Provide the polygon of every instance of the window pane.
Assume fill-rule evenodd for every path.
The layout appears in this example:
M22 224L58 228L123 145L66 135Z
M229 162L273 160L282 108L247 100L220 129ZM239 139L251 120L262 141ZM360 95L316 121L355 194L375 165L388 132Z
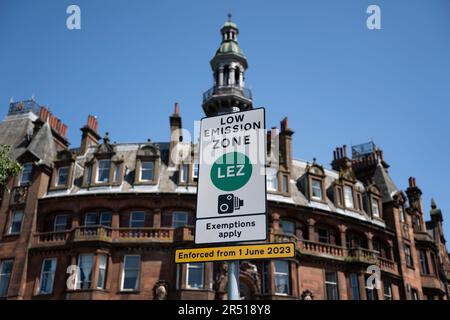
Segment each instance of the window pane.
M124 260L123 279L122 290L137 290L139 281L140 263L140 256L126 256L125 255Z
M350 274L350 278L351 296L352 300L358 300L360 299L359 288L358 275L356 274Z
M58 170L58 174L57 185L59 186L63 186L67 185L68 179L69 167L60 167Z
M322 200L322 194L321 181L316 179L312 179L312 196L313 198Z
M67 216L65 215L58 215L55 217L54 224L54 232L63 231L67 229Z
M286 261L278 260L276 261L275 262L275 292L278 294L283 294L288 295L289 293L289 263Z
M44 259L42 266L41 273L40 282L39 293L42 294L47 294L52 293L53 289L54 277L56 269L56 259L54 258L52 259Z
M95 212L89 212L91 213L87 213L85 217L85 221L84 225L87 226L92 225L96 225L97 223L97 213Z
M353 193L352 188L349 186L344 186L345 205L345 206L349 208L354 208Z
M120 180L120 170L121 172L120 168L121 168L120 164L116 163L114 169L114 176L113 178L114 182L119 182Z
M283 175L282 178L283 182L282 180L282 188L283 186L282 192L286 192L285 193L289 191L289 180L287 175Z
M154 177L154 162L150 161L145 161L141 162L141 180L144 181L152 181Z
M392 300L392 291L390 283L386 281L384 281L384 299L387 300Z
M189 164L183 164L182 167L180 178L181 178L181 182L188 182L189 176Z
M20 184L22 185L27 184L30 182L31 182L32 176L32 164L25 164L22 169L21 182Z
M277 170L275 169L268 168L266 171L266 178L267 188L268 190L277 191L278 189Z
M380 215L379 205L379 201L376 199L372 197L371 198L372 213L374 217L379 217Z
M329 243L329 235L328 230L324 229L318 229L319 241L319 242L324 243Z
M98 182L109 182L110 168L110 160L99 160L98 165L98 176L97 178Z
M199 165L198 161L194 161L193 168L193 178L198 178Z
M7 294L8 289L12 270L13 266L13 260L6 260L0 262L0 296L6 296Z
M145 226L145 212L139 211L134 211L136 212L131 212L130 217L130 227L133 228L141 228Z
M287 234L295 234L295 223L293 221L287 220L281 220L281 227L283 232Z
M20 233L22 224L23 216L23 212L21 211L14 211L12 214L11 219L11 223L10 227L9 234L16 234Z
M338 287L337 276L336 272L326 272L325 275L325 279L327 298L329 300L338 300L339 298L338 291Z
M187 284L189 288L203 288L204 267L204 263L197 263L193 264L188 264L187 268L188 270L188 279Z
M83 254L79 255L78 267L80 268L79 276L77 280L77 288L80 289L89 289L90 287L92 275L93 259L94 258L93 254Z
M99 262L99 273L97 285L97 288L102 289L104 289L105 285L106 272L107 264L107 256L105 255L100 255L98 256Z
M100 216L100 225L110 227L112 224L112 213L110 212L102 212Z
M181 227L183 226L187 226L188 222L188 213L186 212L173 212L172 219L172 227L175 228Z

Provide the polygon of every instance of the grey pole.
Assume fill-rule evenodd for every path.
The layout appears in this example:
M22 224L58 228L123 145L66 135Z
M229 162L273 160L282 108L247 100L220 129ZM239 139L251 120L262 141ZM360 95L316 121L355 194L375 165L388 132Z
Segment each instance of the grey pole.
M239 261L231 261L229 262L228 263L228 293L228 300L240 300L239 283Z
M228 286L227 288L228 300L240 300L239 279L240 269L240 265L239 261L229 261L228 264ZM236 112L240 111L238 107L233 107L231 112Z

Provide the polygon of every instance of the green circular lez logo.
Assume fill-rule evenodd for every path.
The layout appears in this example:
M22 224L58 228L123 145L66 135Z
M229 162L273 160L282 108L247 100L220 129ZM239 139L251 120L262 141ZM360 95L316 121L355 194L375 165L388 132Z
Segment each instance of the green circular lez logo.
M252 164L247 156L239 152L231 152L223 155L216 160L211 169L210 175L212 183L219 189L225 191L234 191L243 187L249 180L252 174Z

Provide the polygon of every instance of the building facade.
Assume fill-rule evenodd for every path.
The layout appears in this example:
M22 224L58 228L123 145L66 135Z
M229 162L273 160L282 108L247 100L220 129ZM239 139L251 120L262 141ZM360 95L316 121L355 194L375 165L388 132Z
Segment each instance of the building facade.
M175 248L194 245L193 229L196 201L198 166L196 145L183 141L182 120L178 103L169 118L170 142L111 143L108 132L101 137L97 118L90 116L81 131L80 148L69 148L66 125L45 107L32 100L11 103L6 117L0 125L0 143L12 146L11 154L23 167L20 177L9 180L8 187L0 191L0 297L4 299L226 299L227 263L174 264ZM412 176L407 190L399 190L389 176L389 166L381 150L372 143L352 147L351 154L345 145L334 150L330 170L317 163L293 159L292 145L293 133L286 118L267 132L267 194L269 222L269 242L295 242L296 254L293 259L244 261L240 265L241 296L246 299L366 299L370 300L427 299L449 299L450 264L443 231L443 215L433 200L430 211L431 221L425 221L425 208L421 199L422 192ZM207 116L253 108L252 95L244 83L247 60L237 42L239 30L230 18L221 28L222 42L211 62L214 86L203 94L203 110ZM370 287L372 270L378 274L377 286Z

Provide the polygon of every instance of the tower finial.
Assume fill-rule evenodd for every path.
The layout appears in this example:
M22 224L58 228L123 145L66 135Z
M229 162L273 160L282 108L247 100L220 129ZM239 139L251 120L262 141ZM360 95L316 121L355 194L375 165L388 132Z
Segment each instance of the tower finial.
M231 11L227 14L228 18L228 22L231 22L232 20L232 12Z

